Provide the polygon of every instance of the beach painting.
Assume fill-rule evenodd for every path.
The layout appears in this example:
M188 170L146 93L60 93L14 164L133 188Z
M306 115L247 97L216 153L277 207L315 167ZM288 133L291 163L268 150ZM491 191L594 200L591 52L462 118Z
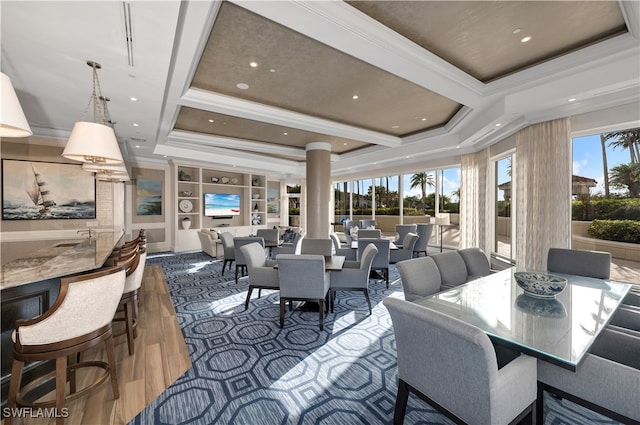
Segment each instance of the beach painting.
M82 170L81 165L31 161L2 159L2 220L85 219L96 219L95 182L94 174Z
M162 215L162 180L140 179L136 179L136 189L137 201L136 214L139 216L157 216Z

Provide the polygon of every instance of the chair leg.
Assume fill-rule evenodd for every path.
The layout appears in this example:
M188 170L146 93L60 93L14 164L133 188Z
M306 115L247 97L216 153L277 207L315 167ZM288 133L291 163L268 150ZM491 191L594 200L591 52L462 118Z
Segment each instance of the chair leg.
M261 296L261 288L259 288L258 294L258 298L262 297Z
M17 408L17 394L20 388L21 381L22 377L22 371L24 366L24 362L20 361L14 359L12 365L11 378L9 386L7 402L7 407L9 410L9 415L5 419L5 425L12 425L13 418L12 409Z
M386 287L388 290L389 286L389 269L387 268L388 269L384 269L384 273L386 282Z
M229 262L230 265L230 262L228 260L224 260L223 265L221 272L221 276L224 276L224 272L227 264Z
M544 424L544 384L538 381L537 386L537 390L536 411L535 418L537 423Z
M236 263L235 272L235 282L237 286L238 283L238 273L239 267Z
M329 300L331 313L335 313L334 312L335 296L336 292L335 290L331 289L329 291Z
M325 302L324 299L320 299L322 300L318 300L319 305L318 307L319 313L319 317L320 331L323 331Z
M283 328L284 324L284 320L285 308L286 300L282 298L280 298L280 327ZM291 305L290 303L290 307L291 309Z
M246 299L245 304L245 312L248 308L249 302L253 289L254 288L250 285L248 290Z
M135 351L134 341L133 334L133 301L129 301L124 305L125 322L127 338L128 349L129 355L133 355Z
M68 371L70 394L75 393L77 389L76 386L76 368L70 367ZM67 360L68 365L71 366L78 362L78 353L68 355Z
M119 398L119 390L117 374L116 363L116 359L114 350L113 337L110 335L105 342L107 358L109 369L110 378L112 387L113 396L114 400Z
M394 412L394 419L393 421L394 425L402 425L404 421L404 417L406 412L406 408L408 400L409 392L408 386L405 381L400 379L398 383L398 389L395 407Z
M56 411L59 413L63 412L63 409L65 405L65 393L67 373L67 356L61 356L56 359L56 387L55 391L56 397L55 396L56 402L55 401ZM56 417L56 425L64 425L64 418L61 414Z
M369 294L368 288L364 288L363 291L368 305L369 311L369 315L373 314L372 313L372 308L370 299Z

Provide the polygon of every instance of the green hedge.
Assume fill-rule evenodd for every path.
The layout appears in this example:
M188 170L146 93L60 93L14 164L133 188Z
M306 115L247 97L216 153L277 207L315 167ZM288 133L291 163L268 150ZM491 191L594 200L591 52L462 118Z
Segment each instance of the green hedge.
M640 243L640 221L634 220L593 220L593 221L588 230L589 235L595 238L599 239L623 242L636 243Z
M603 198L597 198L586 201L580 200L573 201L572 206L572 220L589 221L597 219L603 220L605 219L616 220L640 220L640 198L613 198L609 199Z

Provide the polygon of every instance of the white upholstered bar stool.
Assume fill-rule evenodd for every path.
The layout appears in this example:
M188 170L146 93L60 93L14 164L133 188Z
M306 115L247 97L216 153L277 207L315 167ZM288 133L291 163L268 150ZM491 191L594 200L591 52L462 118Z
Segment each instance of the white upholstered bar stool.
M116 314L113 321L123 321L125 325L124 334L127 334L127 342L129 355L133 355L135 351L134 342L134 338L137 337L137 324L139 292L142 282L146 260L146 250L142 247L131 260L121 263L117 263L118 266L123 265L126 270L126 281ZM119 336L124 333L118 333L113 336Z
M14 342L12 372L8 395L7 406L10 410L18 406L37 407L55 407L58 414L55 424L60 425L64 424L63 409L67 400L73 400L84 394L110 377L114 399L119 399L119 394L111 323L121 297L126 278L124 267L105 268L91 273L61 278L59 295L52 307L43 314L31 320L17 320L13 337ZM51 360L55 360L55 371L37 379L20 388L24 364L28 362ZM24 398L33 390L55 376L55 399L36 402L31 402ZM105 343L108 362L96 361L75 362L76 355L102 342ZM92 383L78 391L76 387L75 370L86 367L96 367L104 369L104 373L98 375ZM13 417L6 417L5 424L12 424ZM67 375L69 379L69 394L66 393Z

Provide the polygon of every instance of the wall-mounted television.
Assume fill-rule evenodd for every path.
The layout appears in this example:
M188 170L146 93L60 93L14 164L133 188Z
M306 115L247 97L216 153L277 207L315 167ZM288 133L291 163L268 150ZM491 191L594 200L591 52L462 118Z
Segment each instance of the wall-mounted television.
M235 216L240 215L240 205L241 199L239 194L204 193L204 215L209 217L226 216Z

